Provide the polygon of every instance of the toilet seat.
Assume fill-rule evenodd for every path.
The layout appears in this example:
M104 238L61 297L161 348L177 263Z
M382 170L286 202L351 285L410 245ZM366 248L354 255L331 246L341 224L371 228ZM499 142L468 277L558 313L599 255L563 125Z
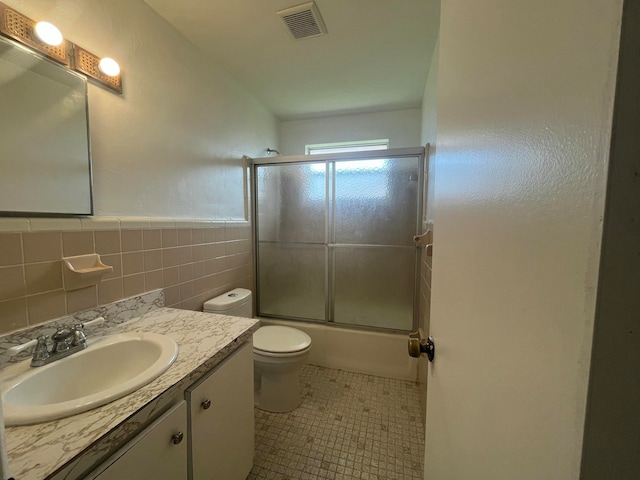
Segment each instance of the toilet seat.
M253 335L253 345L255 353L267 356L278 356L285 357L303 353L311 347L311 339L306 333L291 327L273 325L260 327Z
M280 358L299 357L305 354L310 351L311 347L309 345L306 349L294 352L280 353L269 352L254 348L253 351L254 355L257 355L261 357Z

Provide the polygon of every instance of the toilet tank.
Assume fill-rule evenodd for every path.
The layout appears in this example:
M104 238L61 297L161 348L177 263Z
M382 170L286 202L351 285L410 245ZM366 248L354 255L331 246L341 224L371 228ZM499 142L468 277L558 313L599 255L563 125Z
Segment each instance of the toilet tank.
M213 298L204 303L203 308L204 312L235 316L248 318L252 318L252 293L249 289L237 288Z

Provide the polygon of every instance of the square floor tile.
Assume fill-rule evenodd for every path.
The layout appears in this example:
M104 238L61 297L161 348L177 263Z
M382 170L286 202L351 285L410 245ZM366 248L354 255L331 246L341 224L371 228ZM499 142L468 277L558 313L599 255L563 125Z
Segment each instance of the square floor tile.
M271 413L256 409L256 452L253 469L246 480L352 480L423 479L424 431L420 418L419 388L424 388L413 382L378 377L309 365L301 368L302 405L291 413Z

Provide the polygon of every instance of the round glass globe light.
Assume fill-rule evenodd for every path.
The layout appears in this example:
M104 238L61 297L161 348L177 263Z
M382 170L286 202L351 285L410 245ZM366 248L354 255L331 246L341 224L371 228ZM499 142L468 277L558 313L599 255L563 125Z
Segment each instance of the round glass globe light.
M61 44L63 40L62 34L58 28L54 25L48 22L39 22L35 25L34 30L35 34L40 41L51 46L57 46Z
M106 57L101 59L99 63L99 67L100 71L106 75L111 76L117 76L120 72L120 68L117 62L110 58Z

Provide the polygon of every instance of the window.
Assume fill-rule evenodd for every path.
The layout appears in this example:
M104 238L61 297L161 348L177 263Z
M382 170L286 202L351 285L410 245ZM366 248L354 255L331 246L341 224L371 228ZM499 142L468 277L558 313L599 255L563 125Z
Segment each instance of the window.
M338 175L343 183L347 181L350 175L360 176L364 174L369 179L370 184L366 194L369 198L386 198L388 194L387 176L389 167L387 159L376 159L346 160L340 160L332 162L335 166L333 175ZM305 149L307 155L334 154L380 150L388 150L389 143L388 139L307 145ZM309 164L310 173L319 175L311 176L315 181L315 186L311 190L314 201L325 195L325 175L328 171L326 161ZM339 188L335 194L337 199L360 198L364 193Z
M306 145L305 150L306 155L328 154L335 153L343 153L378 150L387 150L389 146L389 139L380 139L378 140L358 141Z

